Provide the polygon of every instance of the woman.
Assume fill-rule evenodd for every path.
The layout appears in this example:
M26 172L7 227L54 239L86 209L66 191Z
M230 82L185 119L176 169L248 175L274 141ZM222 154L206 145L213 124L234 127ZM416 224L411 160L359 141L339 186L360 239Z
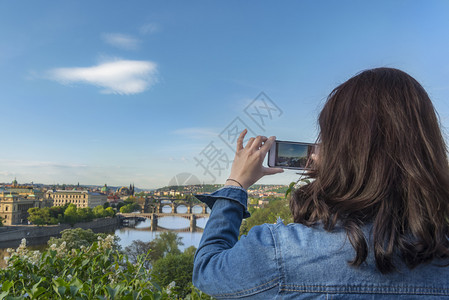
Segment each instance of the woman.
M446 149L434 108L426 92L416 80L398 69L379 68L362 72L336 88L330 95L319 117L319 152L309 176L314 179L311 183L296 190L289 201L294 223L285 225L281 222L256 226L238 241L239 229L242 219L248 217L246 189L265 175L279 173L281 169L262 167L262 161L275 138L252 137L244 148L242 142L247 130L242 132L238 140L236 156L226 186L210 195L197 195L199 199L213 208L195 257L193 282L202 290L217 298L298 299L320 298L325 299L389 299L430 299L449 296L449 207L449 170Z

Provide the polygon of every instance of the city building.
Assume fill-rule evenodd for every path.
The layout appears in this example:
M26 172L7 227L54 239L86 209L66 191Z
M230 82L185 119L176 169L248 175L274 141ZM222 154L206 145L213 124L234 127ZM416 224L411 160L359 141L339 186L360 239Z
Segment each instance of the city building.
M53 199L53 206L62 206L68 203L76 205L77 207L84 208L88 207L93 208L99 205L104 205L107 201L107 195L99 193L77 190L59 190L55 191L47 191L46 196L47 199Z
M5 189L7 192L16 193L20 196L26 197L29 195L33 195L37 198L39 199L43 199L44 198L44 194L41 189L37 189L32 185L19 185L16 179L14 179L14 180L11 184L7 185L5 185Z
M17 193L2 190L0 193L0 216L3 220L3 225L10 225L21 224L26 223L28 215L28 209L35 207L41 208L46 206L48 202L41 198L42 199L37 198L34 194L30 194L26 196L22 196Z
M27 222L28 212L29 208L37 207L39 208L51 206L51 201L45 199L42 191L33 187L33 185L19 185L15 178L14 181L10 184L5 185L5 187L0 189L0 216L2 219L4 225L9 225L22 224Z
M117 188L116 195L119 196L122 201L123 201L130 197L130 196L134 196L135 192L134 187L135 186L130 184L129 188L125 187L124 186L118 189Z

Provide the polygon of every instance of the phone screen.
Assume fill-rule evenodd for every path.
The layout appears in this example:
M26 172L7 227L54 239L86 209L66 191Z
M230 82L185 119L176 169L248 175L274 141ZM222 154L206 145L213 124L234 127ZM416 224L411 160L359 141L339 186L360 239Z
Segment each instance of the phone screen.
M269 157L268 165L271 167L276 167L296 169L308 169L310 164L310 156L314 152L316 144L281 141L276 141L270 150Z

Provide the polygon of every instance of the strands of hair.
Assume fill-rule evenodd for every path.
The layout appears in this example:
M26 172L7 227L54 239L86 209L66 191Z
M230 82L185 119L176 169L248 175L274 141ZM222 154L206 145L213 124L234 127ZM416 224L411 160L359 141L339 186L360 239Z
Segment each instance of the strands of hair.
M355 258L349 263L357 267L366 260L370 248L362 229L363 225L372 223L372 235L369 240L372 245L377 268L384 274L395 270L395 258L400 258L409 268L438 259L449 259L449 168L446 149L435 110L426 92L414 78L402 71L390 68L378 68L365 71L353 77L333 90L319 116L320 135L319 140L319 158L309 176L315 180L294 192L289 202L295 222L310 226L321 221L327 230L332 230L338 223L346 229L348 238L355 250Z

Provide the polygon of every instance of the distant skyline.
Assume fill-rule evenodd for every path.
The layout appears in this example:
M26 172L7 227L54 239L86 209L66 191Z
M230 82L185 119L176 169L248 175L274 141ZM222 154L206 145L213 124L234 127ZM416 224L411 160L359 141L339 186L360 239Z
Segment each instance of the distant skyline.
M132 5L121 1L52 1L4 1L0 3L0 57L2 147L0 151L0 182L36 182L48 184L68 184L126 186L133 182L139 188L156 188L168 185L182 173L191 173L199 182L223 184L229 174L236 134L247 126L251 135L276 135L279 140L314 142L317 136L317 116L327 96L336 86L362 70L377 67L394 67L404 70L417 79L428 92L438 112L446 136L449 123L449 32L449 1L287 1L279 2L257 1L133 1ZM294 171L287 170L283 173L264 178L259 183L287 184L299 177Z

